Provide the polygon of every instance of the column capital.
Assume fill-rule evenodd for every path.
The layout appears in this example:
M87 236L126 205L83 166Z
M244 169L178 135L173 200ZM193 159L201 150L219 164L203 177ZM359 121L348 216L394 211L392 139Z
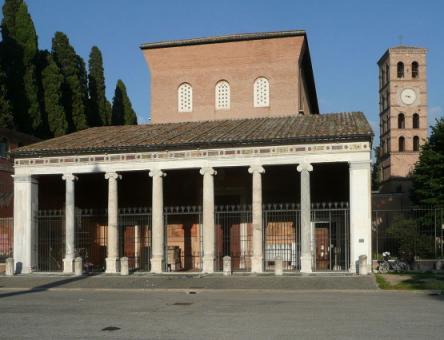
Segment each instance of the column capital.
M62 176L62 180L69 181L73 181L78 180L78 177L73 174L63 174Z
M149 172L149 176L154 178L155 177L166 177L166 173L164 172L160 169L151 169Z
M106 180L112 179L117 180L122 178L123 177L119 174L115 172L108 172L106 173L105 174L105 179L108 179Z
M262 174L265 173L265 169L260 165L252 165L248 168L248 172L251 174L256 173Z
M369 160L365 160L367 161L353 161L349 162L349 165L350 169L366 169L370 168L371 164L371 161Z
M215 170L211 167L204 167L200 169L200 173L201 175L205 175L207 174L212 176L213 175L217 175L217 171Z
M297 171L299 172L306 171L310 172L313 171L313 167L312 164L311 164L307 162L302 162L304 163L300 163L297 167Z

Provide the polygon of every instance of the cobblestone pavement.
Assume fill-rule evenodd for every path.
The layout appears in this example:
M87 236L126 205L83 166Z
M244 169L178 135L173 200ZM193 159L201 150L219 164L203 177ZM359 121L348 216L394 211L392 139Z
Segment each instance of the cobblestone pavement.
M249 275L245 276L235 275L227 278L221 275L154 275L150 274L144 275L117 276L101 275L74 277L76 276L33 274L13 277L0 276L0 289L37 289L41 290L52 289L193 289L197 290L210 289L245 289L303 290L337 290L360 289L368 290L377 289L373 275L364 277L349 275L341 275L285 276L278 277L271 275Z
M103 291L81 290L47 291L30 290L22 291L0 291L0 338L11 339L35 338L40 339L92 339L107 338L138 339L335 339L442 339L443 330L444 300L442 296L426 293L404 292L391 292L378 290L318 291L303 290L299 291L217 290L204 290L193 293L183 291L165 291L153 290L117 290Z

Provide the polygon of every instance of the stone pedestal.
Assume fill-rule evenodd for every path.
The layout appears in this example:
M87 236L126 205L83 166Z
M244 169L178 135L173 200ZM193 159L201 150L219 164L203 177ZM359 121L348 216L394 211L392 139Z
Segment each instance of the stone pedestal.
M114 274L119 272L120 270L120 263L119 258L115 257L111 258L107 257L109 258L106 258L106 273L109 273Z
M283 274L283 261L282 257L278 256L274 259L275 266L274 267L274 272L276 276L282 276Z
M6 263L5 272L6 276L13 276L14 274L14 259L12 258L8 258L6 259Z
M129 275L129 270L128 257L122 257L120 260L120 275L127 276Z
M74 271L74 258L64 258L63 261L63 272L66 273L73 273Z
M366 275L368 274L367 257L366 255L360 255L359 258L359 275Z
M151 259L151 272L154 273L162 273L164 268L164 260L163 256L153 256Z
M230 256L226 256L224 257L223 258L223 272L224 276L231 276L232 274L231 262L231 258Z
M83 259L80 257L76 257L74 261L74 272L76 276L80 276L83 275Z

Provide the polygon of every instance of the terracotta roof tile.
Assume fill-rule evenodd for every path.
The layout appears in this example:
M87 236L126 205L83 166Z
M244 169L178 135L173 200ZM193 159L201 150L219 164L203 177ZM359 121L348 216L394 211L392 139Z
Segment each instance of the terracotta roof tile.
M276 117L194 122L186 122L162 124L153 124L133 126L116 126L96 127L19 148L12 153L14 157L36 157L41 156L104 153L133 152L178 149L190 149L208 147L214 148L247 145L275 145L289 143L305 143L331 141L356 140L371 140L373 133L369 124L362 112L351 112L304 116L298 115Z

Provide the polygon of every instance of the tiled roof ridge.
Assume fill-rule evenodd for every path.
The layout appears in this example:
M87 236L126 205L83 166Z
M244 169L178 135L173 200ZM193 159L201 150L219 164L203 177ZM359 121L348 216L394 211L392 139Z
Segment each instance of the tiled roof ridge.
M295 36L301 36L307 33L303 30L279 30L281 31L257 32L241 33L229 34L214 36L203 37L184 39L177 39L154 42L144 43L140 45L140 49L148 49L172 47L180 46L193 45L216 43L230 42L235 41L250 40L254 40L276 38L288 37Z

